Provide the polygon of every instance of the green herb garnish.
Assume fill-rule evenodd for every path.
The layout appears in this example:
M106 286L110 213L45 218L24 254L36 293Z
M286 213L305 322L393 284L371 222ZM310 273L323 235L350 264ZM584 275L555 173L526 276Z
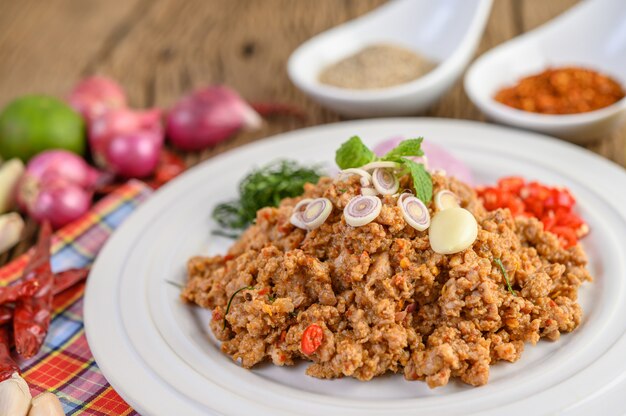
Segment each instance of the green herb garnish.
M257 211L262 208L270 206L278 206L282 199L302 195L305 183L317 183L321 175L320 167L305 167L298 165L295 161L281 160L252 171L239 183L239 200L219 204L215 208L212 215L219 225L225 228L233 230L241 230L246 228L255 220ZM238 237L235 233L229 233L222 231L217 231L221 235Z
M364 144L358 136L353 136L347 142L343 143L336 153L336 163L342 169L359 167L371 162L379 160L400 163L404 168L403 174L409 173L412 177L416 195L422 201L427 204L431 201L433 189L431 177L422 164L415 162L407 157L417 157L425 155L421 149L421 144L424 138L419 138L404 140L393 149L381 158L376 157L374 153Z
M225 330L227 321L226 322L226 317L229 312L231 305L232 302L235 296L240 292L244 290L252 290L255 288L251 286L246 286L238 289L232 294L227 304L227 307L224 315L223 322L223 330L224 328Z
M337 164L341 169L356 168L364 165L377 159L376 155L364 144L358 136L353 136L348 141L344 142L336 152L336 156L335 160Z
M513 289L510 283L507 272L502 262L499 258L495 258L494 261L499 267L505 279L507 286L508 290L513 296L517 296L516 292Z
M268 294L267 296L268 302L272 303L276 300L276 296L274 295Z

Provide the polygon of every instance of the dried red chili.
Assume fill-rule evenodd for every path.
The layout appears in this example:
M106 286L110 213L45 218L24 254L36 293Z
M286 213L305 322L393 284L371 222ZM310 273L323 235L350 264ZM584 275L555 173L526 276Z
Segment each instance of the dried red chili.
M71 269L60 272L54 275L54 283L53 294L55 295L64 291L73 286L79 282L85 280L89 273L90 269L86 268L80 269Z
M494 210L500 208L508 208L514 216L530 216L535 217L543 223L544 229L557 235L565 248L575 245L579 239L588 233L588 227L584 222L573 210L576 200L567 189L547 186L535 181L526 183L522 177L506 177L499 180L496 186L479 188L477 192L487 210Z
M13 316L13 308L10 307L5 305L0 305L0 326L4 325L10 322Z
M301 342L301 350L304 354L309 355L313 354L321 345L323 341L324 334L323 330L319 325L315 324L310 324L305 330L302 335Z
M16 303L13 322L15 344L18 354L24 358L30 358L38 352L46 336L50 322L53 294L54 278L50 266L51 229L50 223L44 222L41 228L37 243L26 267L22 278L24 281L32 279L38 282L39 287L32 297L19 299Z
M37 290L39 286L38 282L35 280L28 280L30 281L21 282L12 286L4 287L0 287L0 305L17 301L19 299L32 296Z
M565 67L561 68L550 68L540 73L523 78L514 86L502 89L494 96L495 100L511 107L526 111L547 114L571 114L592 111L608 106L624 98L624 91L620 84L610 77L589 69L573 67Z
M306 121L307 117L306 113L299 108L293 105L289 104L282 103L262 102L257 102L255 103L250 103L251 107L258 113L262 116L265 117L280 115L294 117L302 121Z
M1 382L11 377L12 374L20 371L19 367L16 363L11 356L10 351L10 336L9 329L5 326L0 326L0 382Z

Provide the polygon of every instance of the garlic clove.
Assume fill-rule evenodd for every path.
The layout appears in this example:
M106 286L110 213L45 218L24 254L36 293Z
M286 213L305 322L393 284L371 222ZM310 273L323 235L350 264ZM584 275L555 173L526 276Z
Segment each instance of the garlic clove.
M30 407L32 397L28 385L18 373L13 373L10 378L0 382L0 416L26 416Z
M454 207L437 212L432 219L429 230L429 238L431 247L434 252L441 254L452 254L460 252L468 248L473 244L477 237L478 231L478 225L476 219L468 210L462 208Z
M64 416L64 412L60 401L57 396L52 393L48 392L44 392L32 399L31 407L28 416Z
M0 166L0 214L9 211L14 206L16 189L19 181L23 174L25 169L23 162L19 159L12 159L7 161Z
M21 235L24 228L24 222L20 215L16 213L7 213L9 214L0 215L0 254L8 250L20 241Z

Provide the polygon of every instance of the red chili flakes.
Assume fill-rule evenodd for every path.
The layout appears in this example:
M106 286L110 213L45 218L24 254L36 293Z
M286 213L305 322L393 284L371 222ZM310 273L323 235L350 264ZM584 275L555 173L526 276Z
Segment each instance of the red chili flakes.
M500 179L495 186L478 188L477 193L486 209L490 211L501 208L508 208L514 216L522 216L535 217L543 223L544 229L557 235L563 246L567 248L576 245L579 239L585 236L589 231L588 225L573 211L576 201L572 194L567 189L548 186L535 181L527 182L521 177L514 176Z
M611 105L625 97L624 91L620 84L610 77L589 69L574 67L564 67L562 68L549 68L540 73L523 78L514 86L502 89L494 96L495 100L510 107L530 112L549 114L572 114L592 111Z

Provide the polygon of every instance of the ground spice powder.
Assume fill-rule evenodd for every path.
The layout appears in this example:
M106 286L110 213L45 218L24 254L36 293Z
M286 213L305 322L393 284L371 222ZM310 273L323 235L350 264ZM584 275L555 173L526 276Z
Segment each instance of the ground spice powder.
M402 47L389 44L378 44L366 47L357 53L327 67L321 73L319 79L322 83L338 87L350 89L370 89L385 88L409 82L418 78L432 70L437 65L413 51Z
M608 76L589 69L574 67L564 67L562 68L549 68L538 74L526 77L520 80L517 85L500 90L495 96L495 100L511 107L526 111L547 114L570 114L588 112L608 106L624 98L624 91L618 82Z

